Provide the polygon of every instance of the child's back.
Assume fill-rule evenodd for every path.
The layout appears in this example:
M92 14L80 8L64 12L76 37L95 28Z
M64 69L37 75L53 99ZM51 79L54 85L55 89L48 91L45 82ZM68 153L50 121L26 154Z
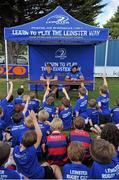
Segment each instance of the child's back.
M16 161L18 171L22 173L25 176L32 179L32 178L35 179L43 178L44 176L44 168L41 166L40 165L37 158L36 150L34 146L35 145L31 146L22 151L20 150L20 146L16 146L14 149L13 158L14 156L15 163Z
M76 179L88 179L89 175L89 168L86 166L82 164L82 160L84 156L85 152L83 145L79 142L73 142L69 145L68 150L68 156L71 162L70 164L65 164L63 168L63 179L73 179L71 180Z
M47 151L47 160L49 164L51 164L64 165L67 160L67 140L66 135L62 134L61 133L59 129L61 129L63 125L62 124L62 120L58 119L59 118L54 118L51 124L51 127L53 131L51 134L52 135L47 136L47 141L46 145Z

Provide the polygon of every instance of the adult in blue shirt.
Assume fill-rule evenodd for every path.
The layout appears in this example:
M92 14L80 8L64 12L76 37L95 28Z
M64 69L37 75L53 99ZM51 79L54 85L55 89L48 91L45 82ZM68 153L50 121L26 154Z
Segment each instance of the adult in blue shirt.
M46 63L46 72L45 70L41 76L40 80L44 81L45 82L51 84L49 83L54 82L58 80L58 78L54 72L53 71L52 65L48 63L47 65ZM55 85L50 85L51 92L54 94L56 94L57 90L57 86ZM45 88L46 90L46 85Z
M77 65L75 65L71 67L71 71L69 72L68 73L65 78L65 81L70 81L74 82L83 81L84 79L84 77L81 71L81 67L80 69ZM68 91L72 89L78 89L79 87L79 85L74 85L70 86L66 86L66 90Z

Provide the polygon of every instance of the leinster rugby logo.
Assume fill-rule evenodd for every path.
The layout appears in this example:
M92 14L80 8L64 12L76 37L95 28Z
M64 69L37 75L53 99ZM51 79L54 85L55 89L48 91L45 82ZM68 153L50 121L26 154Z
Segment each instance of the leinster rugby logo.
M64 59L67 57L66 54L66 49L62 48L59 48L55 53L55 58Z
M53 15L55 16L51 16L51 17L47 19L46 23L49 24L58 24L62 25L69 24L69 20L68 22L69 18L63 15Z

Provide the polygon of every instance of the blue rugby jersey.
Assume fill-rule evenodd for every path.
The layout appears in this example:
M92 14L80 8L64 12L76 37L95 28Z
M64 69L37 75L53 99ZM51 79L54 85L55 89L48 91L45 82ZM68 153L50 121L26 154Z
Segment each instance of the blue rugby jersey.
M74 108L74 112L76 113L77 111L81 117L86 118L87 118L87 109L88 99L88 95L86 95L82 98L79 98L76 102L76 104Z
M75 73L70 72L66 75L66 79L67 78L79 79L82 75L83 76L82 72L80 71L79 71Z
M63 168L63 179L68 179L73 180L76 179L74 180L85 179L89 179L89 168L86 166L82 164L78 164L73 163L69 164L65 164Z
M17 168L18 172L22 173L24 176L30 179L43 179L45 175L45 171L43 165L42 167L38 161L37 156L37 152L34 146L31 146L22 151L20 150L20 146L16 146L13 151L13 157L15 161Z
M46 71L45 70L41 76L45 79L54 79L56 76L54 72L52 71L49 73Z
M49 120L51 122L56 112L56 108L55 105L48 105L47 102L43 102L43 106L42 106L44 110L48 112L49 114L48 122Z
M19 175L18 172L14 170L11 170L2 166L0 166L0 179L23 179L23 177L20 173Z
M95 161L94 161L92 166L90 170L89 178L92 179L119 179L119 160L116 156L112 158L112 162L109 164L102 164Z
M99 112L97 108L88 108L87 111L87 115L89 119L91 119L93 124L99 124Z
M63 126L65 130L68 129L70 129L72 126L72 119L73 121L72 114L72 106L68 107L70 108L65 108L61 110L59 114L59 118L61 118L63 123Z
M39 101L36 99L32 99L34 100L30 100L28 106L28 110L32 110L37 113L39 109L40 105Z
M67 161L68 157L67 159L67 139L66 135L62 134L58 131L53 131L51 135L47 136L47 141L46 145L47 151L47 160L49 164L51 164L64 165Z
M116 124L118 124L119 122L119 107L118 106L111 109L112 118L112 122Z
M10 131L12 138L12 147L16 147L15 146L20 144L23 134L27 131L28 131L28 127L26 130L26 126L22 123L16 124L14 123L12 127L11 125L11 130Z
M99 103L100 102L101 103L101 107L99 108L101 108L101 112L99 112L103 115L109 115L110 113L109 99L109 94L108 92L105 96L101 96L101 95L97 97L97 102Z
M14 98L14 103L17 104L22 104L23 102L23 96L18 96Z

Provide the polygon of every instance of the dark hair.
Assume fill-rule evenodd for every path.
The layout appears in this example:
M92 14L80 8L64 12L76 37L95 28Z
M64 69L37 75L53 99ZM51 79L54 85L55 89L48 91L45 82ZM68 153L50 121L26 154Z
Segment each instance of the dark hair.
M117 126L111 123L107 123L103 128L101 134L101 138L106 140L113 144L116 149L118 148L119 144L119 129L116 127Z
M52 69L52 66L49 62L48 64L47 62L46 67L51 67Z
M17 93L18 95L22 95L24 93L24 89L22 88L18 88Z
M4 164L8 159L10 154L10 145L4 142L0 141L0 166Z
M14 98L13 95L11 95L8 101L9 103L13 101Z
M100 88L101 93L106 94L107 94L108 90L108 87L106 85L102 85Z
M75 68L78 70L78 67L79 66L75 65L71 67L71 73L74 67Z
M2 115L3 111L3 109L0 105L0 115Z
M70 100L69 100L65 97L64 96L61 100L62 104L67 108L68 107L70 107Z
M23 113L19 113L15 112L12 116L12 118L13 122L17 124L21 122L23 117L22 114Z
M87 95L86 94L86 89L83 87L82 87L78 89L78 92L83 96Z
M119 106L119 98L117 98L116 101L116 105Z
M112 157L117 154L116 153L115 149L113 145L107 141L103 139L95 139L93 140L92 140L90 148L90 152L93 159L99 163L104 164L110 164L112 161Z
M14 111L18 113L22 111L23 111L24 107L22 104L16 104L15 107Z
M93 108L96 107L97 103L95 99L91 99L88 101L89 107Z
M84 129L85 127L85 120L81 117L76 117L73 122L73 128L76 129Z
M33 145L37 142L37 136L35 131L28 131L23 135L22 140L22 142L23 146L27 148L28 147L32 146Z

